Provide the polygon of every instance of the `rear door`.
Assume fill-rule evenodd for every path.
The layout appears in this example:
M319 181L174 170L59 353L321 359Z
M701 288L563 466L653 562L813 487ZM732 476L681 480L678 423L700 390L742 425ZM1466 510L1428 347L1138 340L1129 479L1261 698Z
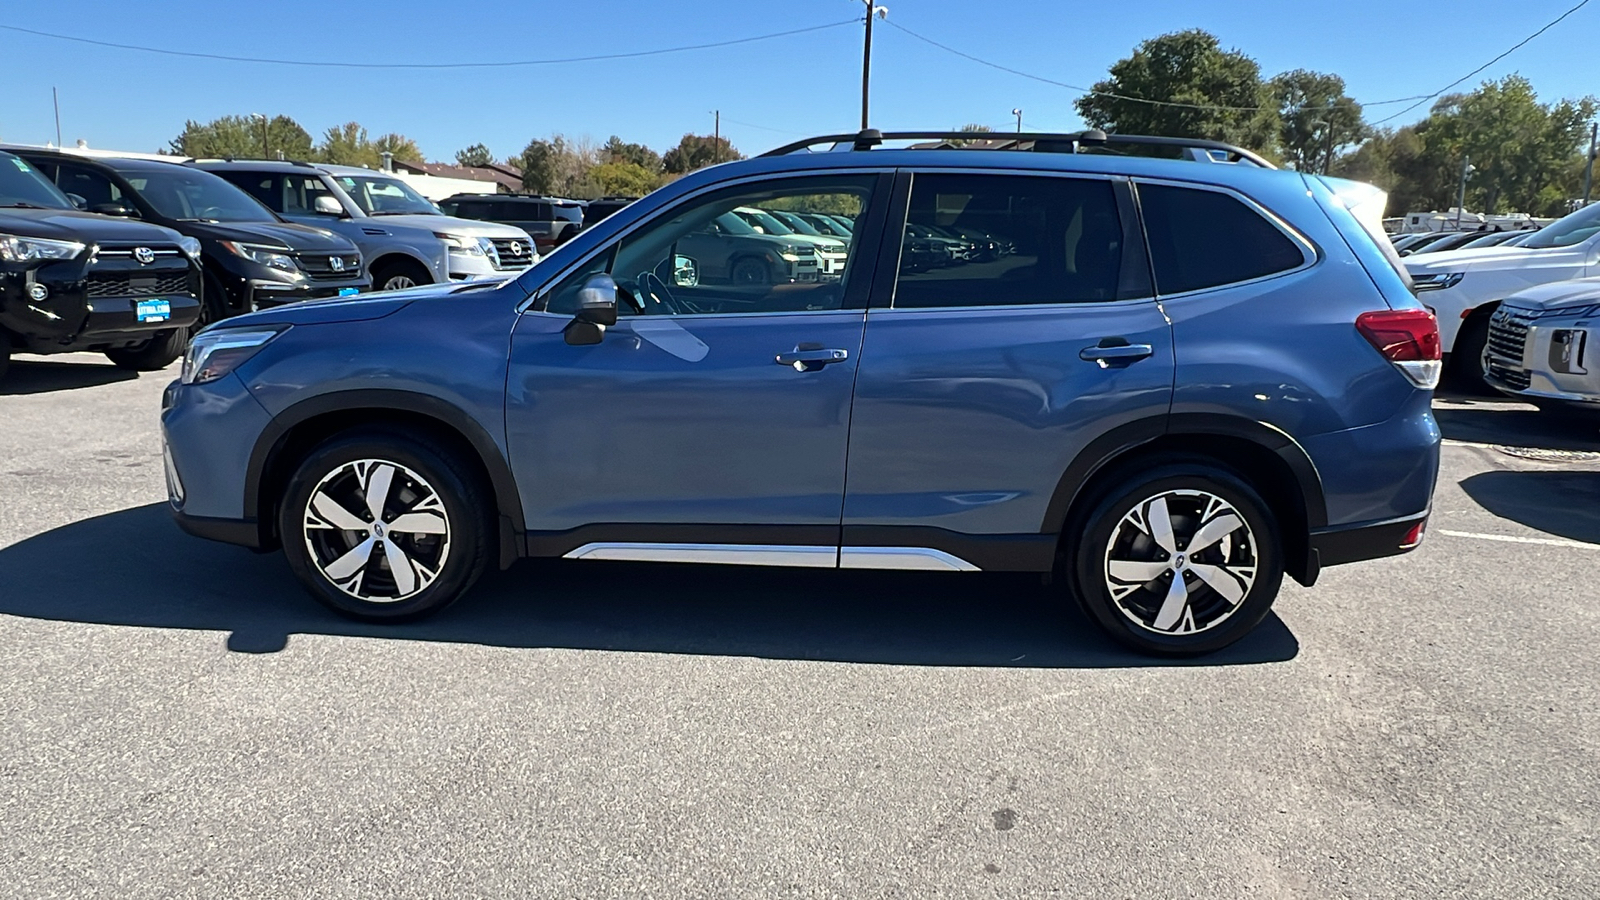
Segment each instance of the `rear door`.
M1170 327L1152 295L1149 270L1128 184L1123 179L1042 173L1010 174L945 170L901 174L890 224L868 314L852 416L841 566L866 568L1048 569L1056 549L1050 501L1068 466L1094 439L1122 426L1161 431L1173 390L1174 360ZM951 259L933 268L911 258L909 233L948 228L1005 249L993 258Z

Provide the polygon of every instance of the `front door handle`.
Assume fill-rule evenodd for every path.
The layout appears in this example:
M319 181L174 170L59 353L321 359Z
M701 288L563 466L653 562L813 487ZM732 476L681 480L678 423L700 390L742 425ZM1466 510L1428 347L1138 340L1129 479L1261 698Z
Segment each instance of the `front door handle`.
M777 354L774 362L780 365L789 366L800 372L809 372L819 370L827 365L847 360L849 355L846 350L822 348L818 345L810 344L801 344L791 351Z
M1079 355L1081 359L1097 363L1103 368L1125 366L1153 355L1153 346L1148 344L1131 344L1120 338L1108 338L1101 341L1096 345L1082 349Z

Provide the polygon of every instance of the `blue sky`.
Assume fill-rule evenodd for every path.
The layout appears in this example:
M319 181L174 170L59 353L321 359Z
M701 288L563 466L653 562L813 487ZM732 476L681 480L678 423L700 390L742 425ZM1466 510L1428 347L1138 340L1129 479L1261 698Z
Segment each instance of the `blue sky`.
M460 147L483 141L499 158L519 151L529 138L558 132L602 141L612 133L665 150L687 131L710 132L713 108L722 110L724 132L747 154L800 135L853 130L859 122L860 27L848 25L769 41L641 59L485 70L413 71L300 68L172 57L93 47L0 30L0 141L39 143L55 138L50 87L60 89L63 139L107 148L152 152L181 131L185 120L255 112L290 115L316 135L332 125L356 119L375 135L394 130L415 138L430 159L450 159ZM1350 0L1316 5L1267 0L1201 4L1188 0L1126 0L1094 4L1039 0L890 0L890 21L970 54L1060 81L1088 86L1145 37L1190 27L1203 27L1258 60L1266 76L1299 66L1341 74L1358 101L1432 93L1490 59L1571 6L1575 0L1455 0L1445 3ZM293 0L247 3L184 0L137 5L121 0L59 0L10 8L3 23L114 42L227 55L357 62L481 62L603 54L712 42L844 21L859 13L861 0L797 0L750 2L607 0L473 5L389 0L380 4ZM883 128L943 128L974 122L1013 128L1012 108L1021 106L1028 128L1064 131L1082 126L1072 109L1075 92L985 68L880 25L874 46L873 125ZM1547 101L1600 90L1594 36L1600 33L1600 3L1583 9L1473 81L1520 71ZM1403 105L1369 109L1369 119L1401 110ZM1422 117L1425 105L1395 124Z

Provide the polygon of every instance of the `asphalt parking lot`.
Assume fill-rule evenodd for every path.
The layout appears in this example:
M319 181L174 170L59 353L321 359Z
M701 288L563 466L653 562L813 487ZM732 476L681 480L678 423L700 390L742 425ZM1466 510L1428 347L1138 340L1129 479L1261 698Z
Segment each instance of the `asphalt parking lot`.
M1328 571L1313 591L1287 583L1275 615L1243 643L1202 661L1166 665L1119 651L1036 580L997 576L814 573L532 562L489 577L468 601L423 624L383 628L352 624L320 609L294 583L281 559L183 536L166 516L156 416L167 373L134 378L92 356L17 358L0 394L0 892L16 897L1139 897L1600 897L1600 602L1600 434L1595 423L1554 419L1517 403L1444 398L1435 405L1448 442L1428 541L1412 556Z

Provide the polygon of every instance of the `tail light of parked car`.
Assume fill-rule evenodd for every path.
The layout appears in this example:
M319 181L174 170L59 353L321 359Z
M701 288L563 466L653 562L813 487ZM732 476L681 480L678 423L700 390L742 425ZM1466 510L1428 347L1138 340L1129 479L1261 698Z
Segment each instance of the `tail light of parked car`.
M1392 363L1417 387L1432 390L1439 383L1442 365L1442 345L1436 317L1425 309L1367 311L1357 317L1356 326L1359 332L1387 359Z

